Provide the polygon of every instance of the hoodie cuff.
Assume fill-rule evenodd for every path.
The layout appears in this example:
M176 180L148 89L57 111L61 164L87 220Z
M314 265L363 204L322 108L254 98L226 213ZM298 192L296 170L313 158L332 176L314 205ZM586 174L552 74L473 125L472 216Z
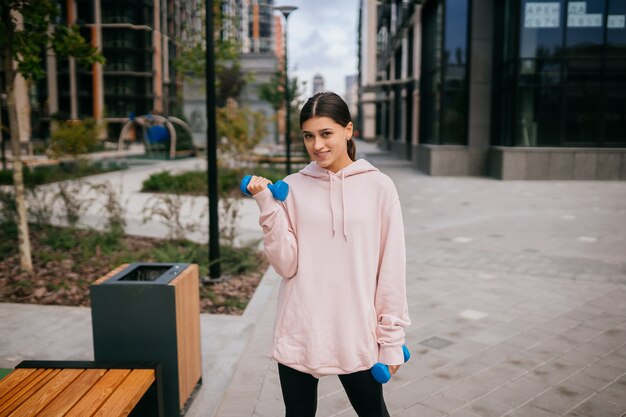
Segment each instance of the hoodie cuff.
M404 353L402 348L402 344L397 345L379 345L379 356L378 361L383 364L388 365L400 365L404 364Z
M276 204L275 199L274 199L270 189L266 187L266 189L260 192L253 196L252 196L257 203L259 207L262 212L268 209L271 205Z

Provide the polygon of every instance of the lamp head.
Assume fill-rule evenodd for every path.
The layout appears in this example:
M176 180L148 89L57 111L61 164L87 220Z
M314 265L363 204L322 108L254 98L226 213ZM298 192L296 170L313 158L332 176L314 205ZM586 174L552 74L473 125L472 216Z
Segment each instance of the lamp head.
M277 6L273 8L279 11L284 15L286 19L288 18L289 14L297 9L297 7L293 6Z

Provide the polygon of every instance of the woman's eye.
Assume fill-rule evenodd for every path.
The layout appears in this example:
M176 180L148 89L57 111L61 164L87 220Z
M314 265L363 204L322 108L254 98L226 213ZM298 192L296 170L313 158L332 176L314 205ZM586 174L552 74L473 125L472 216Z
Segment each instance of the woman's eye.
M326 137L325 138L330 136L330 132L323 132L322 135L322 137Z

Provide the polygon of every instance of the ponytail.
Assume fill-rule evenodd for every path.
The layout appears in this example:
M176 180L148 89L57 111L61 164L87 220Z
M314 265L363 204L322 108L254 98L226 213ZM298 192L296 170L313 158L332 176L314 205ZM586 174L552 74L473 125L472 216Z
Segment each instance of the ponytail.
M353 138L350 138L347 142L347 151L349 156L352 161L356 161L356 146L355 142Z

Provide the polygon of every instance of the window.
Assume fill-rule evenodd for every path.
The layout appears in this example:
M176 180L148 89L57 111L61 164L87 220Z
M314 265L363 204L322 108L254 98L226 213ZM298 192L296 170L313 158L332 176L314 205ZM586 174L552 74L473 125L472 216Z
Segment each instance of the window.
M468 98L468 78L467 80L469 13L467 0L440 0L435 2L427 3L423 12L423 28L424 38L423 47L421 95L423 104L421 108L421 137L423 142L437 144L467 144Z
M508 1L497 10L504 24L504 37L497 39L496 57L501 61L495 71L494 96L494 132L492 143L510 146L626 146L626 76L626 2L618 0L521 0L517 9L515 1Z

